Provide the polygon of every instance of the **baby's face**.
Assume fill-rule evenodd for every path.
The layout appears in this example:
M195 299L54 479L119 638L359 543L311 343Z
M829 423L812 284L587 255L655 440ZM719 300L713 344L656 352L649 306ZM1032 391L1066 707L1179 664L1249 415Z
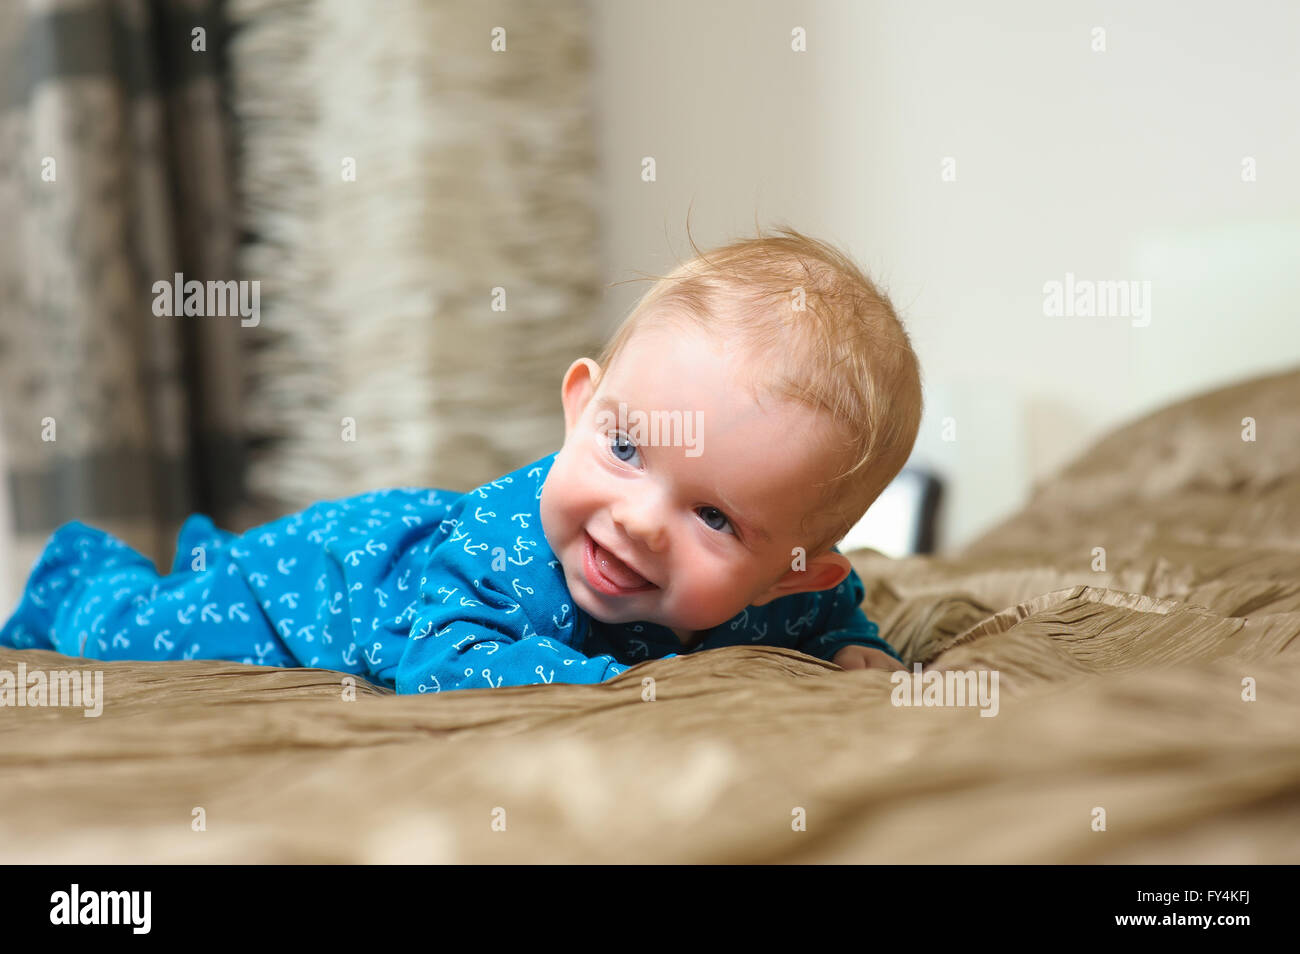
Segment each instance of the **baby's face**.
M767 399L760 405L741 382L748 368L741 352L698 331L672 326L641 330L594 391L595 362L584 358L571 365L562 388L567 436L544 485L540 505L544 534L563 567L573 600L593 617L611 623L647 620L669 627L687 644L695 634L724 622L746 608L798 590L827 589L843 579L837 554L820 571L792 574L776 593L772 581L791 569L792 548L810 543L798 527L818 480L825 480L824 422L816 412L796 403ZM665 420L676 410L695 430L662 428L657 436L647 423L654 413ZM633 435L638 413L644 415L643 434ZM624 423L619 420L619 402L626 403Z

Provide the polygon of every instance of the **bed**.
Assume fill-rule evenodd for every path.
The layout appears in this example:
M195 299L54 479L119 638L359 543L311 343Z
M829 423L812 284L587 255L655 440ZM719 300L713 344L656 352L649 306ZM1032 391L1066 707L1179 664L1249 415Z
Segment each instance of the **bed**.
M260 668L221 662L103 663L105 705L97 719L70 707L0 708L0 859L7 863L484 862L1295 863L1300 852L1300 369L1234 385L1173 405L1117 430L1038 487L1024 508L955 555L892 559L869 549L849 553L868 588L864 608L906 660L941 673L986 670L1000 675L996 716L971 706L898 706L889 672L849 670L786 649L737 647L639 665L606 684L469 690L428 697L397 696L329 670ZM55 654L0 650L0 669L78 666Z

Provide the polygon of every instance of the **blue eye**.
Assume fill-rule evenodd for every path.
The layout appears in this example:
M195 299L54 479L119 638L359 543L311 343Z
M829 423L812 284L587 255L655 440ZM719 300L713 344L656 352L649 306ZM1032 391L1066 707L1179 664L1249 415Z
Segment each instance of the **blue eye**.
M706 506L699 508L699 512L713 514L722 521L723 526L713 526L706 518L705 523L712 529L721 531L725 528L730 527L730 522L722 512L715 507Z
M627 438L622 435L622 431L611 435L611 440L610 449L613 456L622 462L631 462L632 456L623 456L625 453L629 455L638 455L636 447Z

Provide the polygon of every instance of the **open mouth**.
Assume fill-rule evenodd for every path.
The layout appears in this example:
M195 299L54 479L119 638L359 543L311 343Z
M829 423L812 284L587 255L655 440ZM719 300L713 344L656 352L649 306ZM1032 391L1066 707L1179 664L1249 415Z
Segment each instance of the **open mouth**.
M597 543L588 533L584 530L584 573L589 584L598 591L607 595L617 596L656 589L656 585L647 580Z

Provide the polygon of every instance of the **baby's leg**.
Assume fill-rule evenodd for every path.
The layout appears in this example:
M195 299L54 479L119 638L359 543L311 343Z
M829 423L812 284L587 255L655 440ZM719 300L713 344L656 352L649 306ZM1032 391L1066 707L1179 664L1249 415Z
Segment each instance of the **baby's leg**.
M215 530L207 518L194 516L182 528L173 572L161 577L149 560L104 532L75 521L57 529L31 576L17 612L0 634L0 644L53 649L66 655L106 660L224 659L261 665L297 665L258 608L256 600L229 556L229 535Z

